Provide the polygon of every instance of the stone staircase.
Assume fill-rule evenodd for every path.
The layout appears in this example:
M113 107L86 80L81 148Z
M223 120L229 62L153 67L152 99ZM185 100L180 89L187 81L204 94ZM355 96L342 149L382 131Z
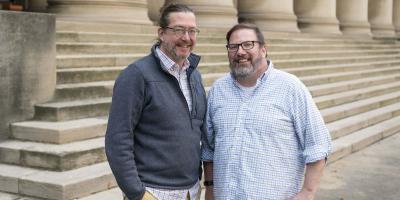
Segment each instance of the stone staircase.
M35 105L35 119L11 124L12 139L0 142L0 191L25 196L34 199L81 199L85 200L122 198L120 191L114 188L116 184L104 154L104 137L114 80L119 73L126 65L148 53L156 38L156 27L143 25L89 24L75 22L57 21L57 85L53 101ZM267 40L268 56L274 63L275 67L296 75L307 85L325 120L333 138L333 153L328 161L332 162L395 133L400 131L400 45L393 40L373 40L369 38L353 38L344 36L290 33L265 33ZM203 75L203 81L207 91L214 81L229 71L225 46L225 29L202 29L195 52L203 56L199 68Z

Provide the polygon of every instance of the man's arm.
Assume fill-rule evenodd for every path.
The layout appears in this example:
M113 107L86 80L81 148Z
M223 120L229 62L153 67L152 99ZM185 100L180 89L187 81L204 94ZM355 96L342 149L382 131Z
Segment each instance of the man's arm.
M141 199L145 192L145 188L139 177L134 158L134 147L133 132L140 118L143 107L144 91L144 80L140 72L132 66L130 66L122 72L116 81L114 86L112 102L109 117L106 135L105 136L105 150L109 164L119 186L126 196L131 200L136 200Z
M205 200L212 200L214 199L213 190L213 162L208 162L204 161L203 163L204 169L204 180L206 191L205 196ZM209 185L205 184L208 183Z
M322 178L323 170L324 168L326 163L325 159L323 159L312 163L308 163L306 166L305 178L304 181L303 186L300 192L294 197L290 200L313 200L316 192L318 188L320 181L321 176Z

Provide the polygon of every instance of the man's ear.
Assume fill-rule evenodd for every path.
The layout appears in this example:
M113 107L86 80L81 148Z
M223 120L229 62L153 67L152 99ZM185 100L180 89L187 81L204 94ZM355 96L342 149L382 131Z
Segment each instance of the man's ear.
M158 30L158 37L162 42L163 40L164 29L160 28Z
M266 56L267 58L267 47L264 45L263 44L261 51L262 49L262 52L265 58Z

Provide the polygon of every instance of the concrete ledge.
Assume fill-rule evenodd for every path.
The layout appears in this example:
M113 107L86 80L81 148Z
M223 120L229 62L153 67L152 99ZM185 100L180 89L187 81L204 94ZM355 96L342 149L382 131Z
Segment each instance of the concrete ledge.
M33 117L34 109L34 104L45 102L51 99L54 93L56 82L56 77L55 60L56 56L55 43L55 16L50 14L4 11L0 11L0 92L0 112L0 140L9 137L9 123L17 121L22 121Z

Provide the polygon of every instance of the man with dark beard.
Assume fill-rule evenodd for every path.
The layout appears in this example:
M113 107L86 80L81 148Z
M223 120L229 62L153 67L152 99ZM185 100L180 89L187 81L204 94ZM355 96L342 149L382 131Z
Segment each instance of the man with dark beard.
M115 83L105 142L106 153L110 166L118 184L125 195L124 199L135 200L143 199L174 200L190 200L199 199L201 190L199 180L201 175L200 150L200 138L205 132L205 125L204 120L206 109L206 97L200 74L196 69L199 62L200 57L191 53L196 43L196 37L199 32L197 28L194 12L189 7L179 4L172 4L163 9L159 23L158 36L159 42L153 46L149 55L131 64L121 72Z
M288 200L313 199L329 153L331 149L331 142L329 133L321 115L305 85L295 76L274 68L272 61L266 59L267 50L264 44L264 38L262 33L255 25L247 24L238 24L231 28L226 37L231 73L215 82L209 93L206 121L208 131L202 142L202 158L205 172L206 200L214 199Z

